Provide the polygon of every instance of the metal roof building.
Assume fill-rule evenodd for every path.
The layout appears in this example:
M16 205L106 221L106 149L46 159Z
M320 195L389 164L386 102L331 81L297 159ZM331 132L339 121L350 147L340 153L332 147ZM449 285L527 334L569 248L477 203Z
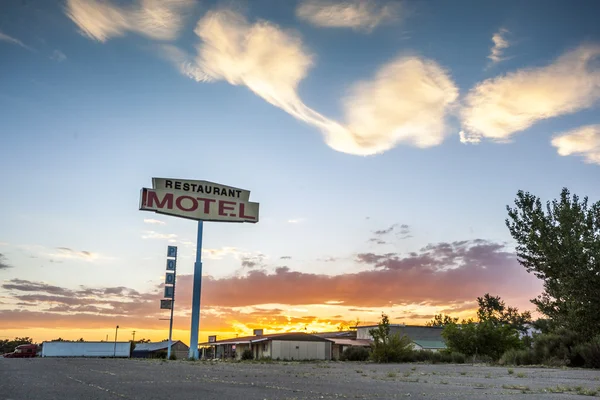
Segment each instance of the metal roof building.
M289 333L281 333L240 337L199 344L202 346L210 346L214 348L214 353L216 358L233 358L240 359L243 352L248 349L252 351L253 357L255 359L267 358L283 360L331 360L332 342L331 340L314 335L303 333L287 332Z
M131 355L134 358L159 358L166 357L168 346L168 341L164 341L160 342L137 343ZM172 342L171 351L177 359L187 358L189 354L189 346L188 346L180 340Z

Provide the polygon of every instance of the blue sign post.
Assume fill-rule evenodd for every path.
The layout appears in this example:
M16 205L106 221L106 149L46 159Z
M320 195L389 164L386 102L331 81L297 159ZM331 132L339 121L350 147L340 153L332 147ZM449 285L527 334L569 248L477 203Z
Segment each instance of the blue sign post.
M198 223L197 237L196 260L194 265L193 286L192 311L191 320L191 329L190 338L189 357L191 359L198 359L198 341L199 329L200 309L201 297L202 275L202 249L203 227L203 222L201 219Z

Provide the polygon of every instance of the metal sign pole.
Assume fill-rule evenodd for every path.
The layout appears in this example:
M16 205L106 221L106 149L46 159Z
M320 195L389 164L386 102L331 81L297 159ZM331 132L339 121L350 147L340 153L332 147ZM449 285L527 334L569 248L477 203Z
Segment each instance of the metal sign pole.
M171 360L170 359L171 355L172 339L173 317L174 310L175 292L176 280L176 276L174 276L173 287L173 295L171 303L170 320L169 332L168 343L167 359ZM172 273L176 274L176 270Z
M194 265L193 288L192 309L190 338L189 359L198 359L198 339L199 329L200 307L201 295L202 273L202 262L201 258L202 252L203 221L199 219L198 224L196 261Z

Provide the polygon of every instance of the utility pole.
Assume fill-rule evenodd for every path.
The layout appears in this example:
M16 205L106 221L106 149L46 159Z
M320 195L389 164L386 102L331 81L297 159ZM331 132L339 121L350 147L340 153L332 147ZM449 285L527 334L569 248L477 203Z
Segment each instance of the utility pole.
M116 348L117 338L119 326L117 324L115 332L114 348L114 352L113 357L116 357Z
M135 342L135 335L136 331L134 331L136 330L132 331L132 337L133 335L132 339L132 342Z

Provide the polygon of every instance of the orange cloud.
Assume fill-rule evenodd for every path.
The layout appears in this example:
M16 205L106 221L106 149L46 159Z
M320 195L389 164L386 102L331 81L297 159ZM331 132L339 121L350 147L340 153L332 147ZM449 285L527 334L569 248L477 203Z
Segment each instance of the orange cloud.
M436 313L443 312L462 317L471 315L476 307L474 300L485 293L499 295L510 304L525 309L530 308L528 300L541 292L541 281L526 272L504 245L482 240L429 244L419 251L404 255L395 253L360 253L355 256L355 262L364 266L366 270L352 274L326 275L293 271L286 267L276 268L273 272L251 269L245 275L219 279L204 277L202 298L201 337L210 332L247 334L254 328L264 328L271 332L286 330L334 330L338 324L359 319L364 322L375 323L383 310L400 323L423 323ZM166 327L166 311L159 309L163 283L145 294L123 286L114 287L70 289L44 283L15 279L3 283L2 288L7 293L0 311L0 329L64 329L88 329L105 330L118 324L123 328L155 330L156 339L163 338ZM175 330L184 336L189 327L192 275L179 275L177 283Z

